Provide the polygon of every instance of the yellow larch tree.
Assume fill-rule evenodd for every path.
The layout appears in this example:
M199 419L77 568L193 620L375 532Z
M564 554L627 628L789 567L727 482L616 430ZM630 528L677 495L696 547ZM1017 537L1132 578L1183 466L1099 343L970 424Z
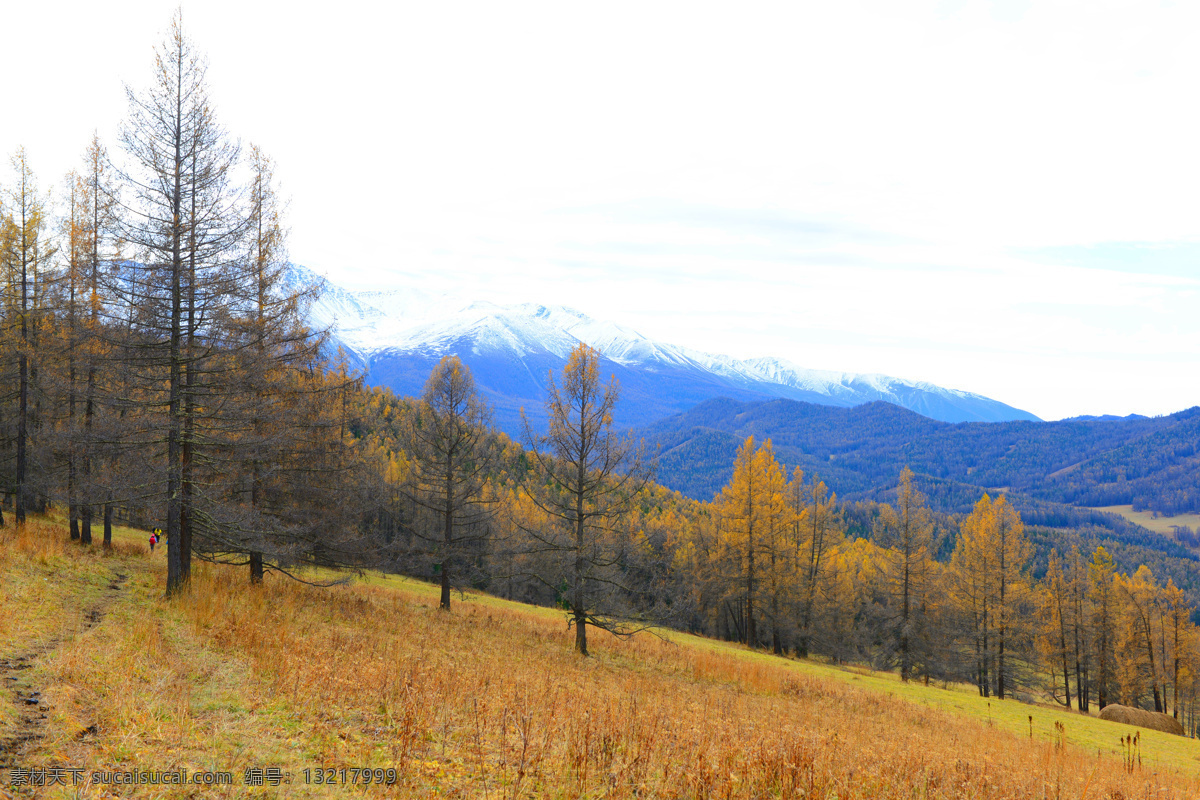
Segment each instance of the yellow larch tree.
M1070 664L1071 644L1069 640L1069 622L1071 607L1071 586L1064 574L1057 550L1051 550L1046 575L1036 588L1035 593L1039 624L1036 642L1051 678L1052 693L1057 697L1057 676L1060 669L1064 683L1063 704L1069 709L1071 705Z
M895 508L886 504L882 507L880 519L885 534L884 540L889 546L888 592L892 607L893 624L902 681L910 680L913 664L912 642L925 622L923 613L932 559L934 523L924 497L913 485L913 472L906 466L900 474Z
M822 586L826 608L822 616L822 649L835 660L845 662L861 656L858 646L864 642L865 627L856 623L869 615L872 602L872 594L878 590L889 567L889 552L866 539L844 540L830 551Z
M614 377L602 382L599 351L581 342L573 349L557 380L550 374L545 405L549 428L547 435L536 435L527 419L523 418L527 448L537 466L538 480L522 484L533 501L555 522L548 528L525 531L543 552L558 555L558 564L538 577L553 587L565 582L569 588L565 598L576 635L576 652L588 656L586 631L588 624L618 634L630 633L646 625L643 613L626 607L630 589L621 575L628 514L650 478L642 447L614 430L614 410L620 389Z
M1069 598L1068 615L1076 685L1076 701L1078 710L1085 712L1089 711L1092 679L1092 663L1091 630L1088 620L1089 605L1088 596L1088 564L1077 545L1072 550L1069 563L1068 594Z
M1032 547L1024 535L1024 527L1019 515L1002 495L993 502L986 493L962 525L960 538L952 559L958 596L971 619L977 658L977 674L981 694L988 697L994 670L996 696L1002 699L1009 693L1011 674L1007 662L1011 655L1011 646L1021 619L1019 609L1028 591L1024 574L1032 553Z
M741 620L734 619L743 642L750 646L758 645L758 599L764 566L761 561L764 540L768 534L771 488L765 467L766 459L760 455L753 437L748 437L738 451L730 481L715 500L720 522L722 554L731 597L740 596Z
M1180 687L1181 673L1189 668L1189 657L1194 648L1192 646L1195 636L1195 627L1189 620L1191 609L1182 590L1177 587L1172 579L1169 579L1161 594L1162 615L1165 632L1164 638L1170 649L1170 661L1163 667L1169 667L1172 686L1172 714L1178 720L1180 716Z
M807 488L807 501L798 526L802 537L800 548L801 561L798 572L799 608L799 641L797 649L799 655L807 657L812 643L816 618L820 610L820 587L830 569L828 556L842 541L844 534L844 524L836 504L836 495L830 492L824 483L814 475Z
M769 439L755 454L756 467L763 481L763 504L761 545L763 570L762 584L763 610L771 628L772 651L779 656L783 654L784 629L787 623L788 598L794 584L794 577L786 541L789 524L789 508L785 501L786 479L782 468L776 459L772 444Z
M1116 621L1118 606L1115 564L1111 556L1103 546L1098 546L1088 567L1088 588L1087 593L1089 622L1096 659L1097 673L1094 681L1099 709L1103 709L1111 700L1115 674L1113 653L1116 643Z
M1160 590L1150 569L1143 563L1132 576L1117 575L1116 583L1120 591L1122 612L1118 640L1118 663L1123 702L1135 706L1148 680L1156 712L1164 711L1154 648L1154 621Z

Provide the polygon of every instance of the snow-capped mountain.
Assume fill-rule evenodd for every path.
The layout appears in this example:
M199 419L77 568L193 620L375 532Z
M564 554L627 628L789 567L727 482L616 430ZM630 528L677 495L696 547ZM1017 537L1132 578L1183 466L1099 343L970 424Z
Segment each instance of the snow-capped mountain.
M335 341L366 371L369 384L388 386L401 395L419 395L434 364L446 354L457 354L472 370L477 384L495 406L495 424L511 433L519 433L521 408L535 424L541 418L548 373L560 371L573 347L583 341L601 352L604 371L617 379L621 388L616 420L624 426L638 426L687 409L707 399L724 396L746 401L779 397L845 407L882 399L938 420L951 422L1038 419L1029 413L976 394L875 374L864 375L805 369L782 359L764 358L741 360L655 341L617 323L597 320L573 309L527 303L505 306L487 302L465 302L450 295L404 290L352 292L326 282L321 296L309 312L314 326L331 327ZM309 270L294 266L293 281L310 283L321 280Z

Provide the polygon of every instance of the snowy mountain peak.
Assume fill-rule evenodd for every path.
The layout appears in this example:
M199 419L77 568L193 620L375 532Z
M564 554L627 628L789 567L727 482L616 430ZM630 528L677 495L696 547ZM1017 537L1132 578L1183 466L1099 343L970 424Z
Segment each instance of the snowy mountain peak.
M950 422L1037 419L1028 413L975 394L877 374L860 374L806 369L782 358L764 357L742 360L655 341L619 323L595 319L573 308L532 303L503 306L492 302L404 289L351 292L326 282L322 296L310 311L313 325L331 328L338 343L361 358L373 383L385 385L402 394L419 394L432 365L445 354L458 354L472 369L480 386L496 405L498 425L514 430L519 408L541 408L547 371L560 369L579 341L598 349L622 387L621 422L641 425L720 395L744 400L783 397L828 405L851 406L880 399L934 418ZM320 279L310 270L295 266L292 278L296 283Z

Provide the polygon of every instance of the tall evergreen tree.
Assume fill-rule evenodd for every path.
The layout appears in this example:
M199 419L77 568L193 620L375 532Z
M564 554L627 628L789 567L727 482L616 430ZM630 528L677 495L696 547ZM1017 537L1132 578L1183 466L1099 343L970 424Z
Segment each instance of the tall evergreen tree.
M184 32L178 11L168 36L156 50L155 80L142 93L129 89L130 114L122 130L122 141L132 165L122 176L130 191L121 233L136 250L143 267L132 272L124 289L126 303L137 311L134 326L139 345L133 349L141 389L155 406L166 410L165 424L153 426L150 442L165 446L165 479L162 493L168 538L168 594L181 590L189 577L194 515L196 445L202 436L201 416L214 407L205 400L204 372L222 342L234 289L242 278L226 269L237 255L247 226L240 198L231 176L239 151L215 120L206 85L206 64Z

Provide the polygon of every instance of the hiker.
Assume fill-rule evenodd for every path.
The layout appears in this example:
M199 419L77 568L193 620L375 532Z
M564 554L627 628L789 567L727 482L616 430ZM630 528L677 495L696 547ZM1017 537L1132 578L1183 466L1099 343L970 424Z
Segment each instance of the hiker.
M158 541L158 537L156 533L152 532L149 537L150 552L153 553L155 545Z

